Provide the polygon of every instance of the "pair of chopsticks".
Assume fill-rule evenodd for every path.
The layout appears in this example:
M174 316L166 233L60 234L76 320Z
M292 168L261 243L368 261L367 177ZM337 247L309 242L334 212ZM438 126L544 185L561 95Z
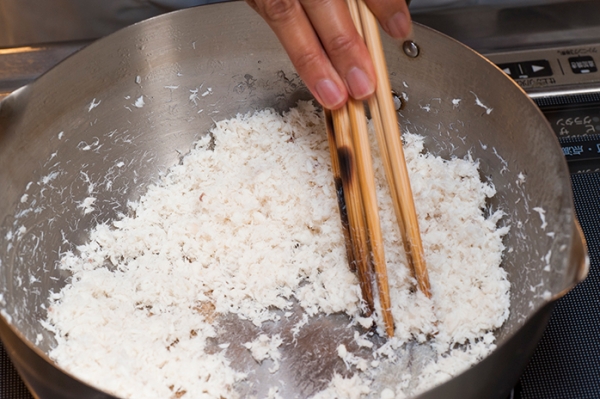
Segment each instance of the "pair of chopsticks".
M375 309L373 279L374 275L386 332L390 337L394 335L394 329L385 258L375 187L374 173L364 106L362 102L351 98L345 106L339 110L325 111L327 131L332 161L332 166L345 233L347 254L351 269L357 272L364 301L367 305L366 314L370 315ZM398 122L393 103L387 68L376 19L363 0L346 0L356 28L364 39L374 63L377 77L377 91L368 101L372 117L396 216L410 267L420 290L430 298L430 288L412 192L402 146Z

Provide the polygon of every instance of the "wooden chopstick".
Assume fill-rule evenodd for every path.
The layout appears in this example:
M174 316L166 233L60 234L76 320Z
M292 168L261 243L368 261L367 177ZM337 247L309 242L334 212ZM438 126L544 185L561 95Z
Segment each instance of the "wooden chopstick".
M326 108L324 111L325 116L326 128L332 164L332 170L334 177L334 181L343 231L348 263L352 272L356 272L356 264L354 258L347 210L340 169L335 138L332 112Z
M385 143L385 137L378 102L375 96L372 96L368 101L372 119L374 125L378 143L380 143L381 148ZM405 230L404 223L400 209L400 202L396 188L394 179L388 179L388 184L390 188L390 194L392 197L392 202L394 211L401 234L404 234ZM381 151L381 156L385 171L386 177L393 176L391 161L387 151ZM411 247L407 239L406 241L402 235L402 241L405 252L407 255L407 259L412 276L416 279L412 257L409 255L411 251Z
M413 196L400 137L398 122L391 95L391 89L388 77L388 73L376 18L363 0L349 0L358 2L358 10L365 41L375 66L377 81L377 88L374 98L369 102L372 116L374 117L376 130L383 129L377 135L385 166L387 178L404 244L410 264L414 269L414 274L419 288L427 297L431 297L429 279L426 266Z
M383 244L375 186L374 172L363 103L350 98L348 103L339 110L325 111L326 126L332 161L332 166L344 232L348 261L358 274L363 298L367 304L367 316L374 311L372 279L372 268L374 268L381 308L387 335L394 336L394 328ZM376 94L368 101L372 116L395 212L410 267L420 289L427 297L431 297L429 281L415 207L399 131L398 122L392 101L390 84L377 22L364 0L346 0L355 25L367 45L375 66L377 81Z
M353 259L357 271L363 299L367 303L366 316L370 316L374 310L374 301L371 266L367 236L367 231L358 175L355 150L350 131L351 125L347 105L340 109L332 111L334 131L336 155L339 164L339 168L344 194L350 229L349 228L353 252Z
M360 191L367 224L375 278L377 284L381 309L386 331L389 337L394 336L394 327L387 274L383 241L380 224L378 204L376 194L373 165L364 108L362 103L350 98L348 106L352 128L360 186Z
M379 216L379 210L376 192L375 177L364 107L362 102L350 98L347 104L351 121L352 135L357 157L357 165L361 190L361 194L366 217L375 276L375 280L377 284L382 315L384 321L386 332L390 337L394 336L394 325L392 313L384 248ZM358 7L355 0L348 0L348 6L355 25L362 37L362 29Z

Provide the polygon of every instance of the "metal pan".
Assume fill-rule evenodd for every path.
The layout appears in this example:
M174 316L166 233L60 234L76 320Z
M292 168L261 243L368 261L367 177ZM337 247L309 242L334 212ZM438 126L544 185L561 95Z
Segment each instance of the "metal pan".
M0 336L17 368L36 398L114 398L78 380L52 363L47 354L54 344L53 335L42 326L49 293L58 291L69 277L56 267L57 251L65 241L80 245L96 223L112 220L125 211L127 200L136 200L165 169L176 164L200 133L209 129L215 119L225 119L241 112L269 107L282 111L310 97L273 34L256 14L243 3L226 3L175 12L134 25L98 41L61 63L34 83L15 92L0 103L0 304ZM544 116L519 88L492 64L466 47L430 29L416 25L412 46L386 39L385 46L393 89L406 98L400 113L401 124L427 137L426 147L432 152L446 157L471 155L481 161L481 173L492 180L499 193L488 206L505 210L512 227L505 239L507 250L503 263L512 285L510 317L496 333L499 347L479 364L418 398L503 398L517 380L546 325L553 303L586 276L588 263L584 240L575 220L568 169L559 146ZM323 358L298 362L286 381L290 389L286 397L306 397L319 390L319 377L341 365ZM87 196L87 186L79 177L82 170L95 180L108 173L115 160L125 157L129 160L110 189L101 187L96 196L98 213L83 216L76 206ZM343 321L334 316L315 320L313 341L325 345L334 338L347 339L336 331ZM189 91L203 86L210 86L214 94L191 101ZM532 207L543 207L547 224L544 229ZM21 199L25 193L39 205L28 211ZM130 109L136 98L144 95L145 107ZM236 321L223 320L235 334L240 328ZM261 394L260 388L242 388L244 395ZM94 152L83 150L98 140L103 142ZM120 140L107 140L113 131L119 131ZM544 271L546 254L551 272ZM52 185L40 184L51 175ZM283 357L301 356L292 350ZM167 86L180 86L182 90L170 90ZM459 108L453 100L461 99Z

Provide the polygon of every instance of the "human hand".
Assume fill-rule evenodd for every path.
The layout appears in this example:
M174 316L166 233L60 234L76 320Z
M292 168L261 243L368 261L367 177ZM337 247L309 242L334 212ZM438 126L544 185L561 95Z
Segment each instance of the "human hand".
M345 104L349 95L358 100L366 99L374 93L376 85L375 73L371 58L364 42L355 28L345 0L246 0L248 4L258 12L273 30L282 44L300 76L317 100L326 108L337 109ZM403 38L409 35L412 27L409 11L405 0L364 0L385 30L393 38Z

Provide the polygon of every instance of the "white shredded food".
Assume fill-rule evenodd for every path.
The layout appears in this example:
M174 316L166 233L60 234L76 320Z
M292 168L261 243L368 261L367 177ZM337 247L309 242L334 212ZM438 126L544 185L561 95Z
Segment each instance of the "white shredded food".
M272 373L276 372L279 368L279 362L281 358L281 354L278 348L283 342L279 334L270 337L265 334L261 334L256 340L243 344L249 350L250 350L253 357L259 363L268 358L272 359L276 364L268 370Z
M223 350L206 352L207 341L219 333L214 319L223 314L235 314L259 326L278 317L274 309L288 310L297 301L306 315L294 328L294 338L307 322L306 316L346 312L357 326L369 327L373 321L361 317L360 289L356 277L348 268L324 125L320 112L310 103L302 102L282 116L269 109L218 122L212 132L198 141L191 152L137 202L130 205L132 215L94 228L88 243L61 257L61 267L73 273L71 281L59 293L52 296L46 325L56 334L57 345L49 354L61 367L93 385L122 398L237 398L236 384L247 378L225 355L228 344L218 346ZM442 159L424 152L422 137L406 133L403 137L431 284L431 300L418 291L408 269L380 159L375 159L379 202L396 332L383 346L369 346L369 336L355 333L357 347L372 351L372 357L363 359L341 346L337 351L352 374L344 376L335 373L328 387L315 395L319 398L407 397L431 388L476 363L495 349L493 331L507 319L509 310L509 281L500 265L503 250L502 239L508 228L498 226L502 211L485 212L485 200L496 193L492 184L480 181L477 162L471 159ZM258 363L268 358L275 362L272 373L279 369L281 336L262 336L246 345ZM425 348L420 368L401 370L402 356L415 345ZM272 387L268 397L279 397L279 387ZM394 378L385 377L392 367ZM376 318L378 329L384 324Z

